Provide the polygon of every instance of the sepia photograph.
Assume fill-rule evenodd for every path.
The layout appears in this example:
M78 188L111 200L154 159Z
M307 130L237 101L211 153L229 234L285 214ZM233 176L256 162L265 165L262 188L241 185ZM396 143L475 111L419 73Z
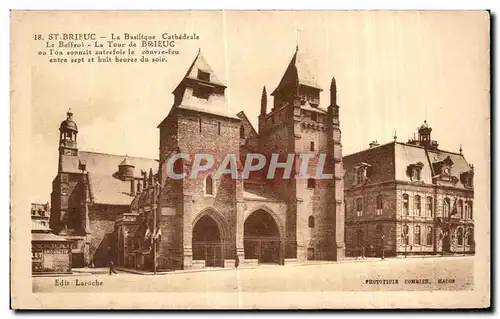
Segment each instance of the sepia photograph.
M490 15L488 11L11 11L11 307L15 309L302 309L486 308L490 306Z

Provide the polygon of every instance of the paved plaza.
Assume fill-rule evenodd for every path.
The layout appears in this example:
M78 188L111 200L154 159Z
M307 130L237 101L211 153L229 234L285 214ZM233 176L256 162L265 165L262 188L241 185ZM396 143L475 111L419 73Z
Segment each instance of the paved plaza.
M67 276L33 277L33 292L207 292L264 292L287 291L360 291L383 290L461 290L473 288L473 257L431 257L429 258L417 258L334 262L322 262L310 264L282 266L272 265L262 265L255 268L221 269L165 273L156 275L142 275L118 271L116 275L109 276L106 269L97 269L98 274L84 274Z

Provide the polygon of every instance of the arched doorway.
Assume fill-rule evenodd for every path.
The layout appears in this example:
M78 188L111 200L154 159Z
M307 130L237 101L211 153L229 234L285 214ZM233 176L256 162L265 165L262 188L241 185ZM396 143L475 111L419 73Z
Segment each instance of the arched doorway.
M262 209L259 209L251 214L246 220L244 224L244 243L245 259L257 259L259 263L273 263L282 264L283 249L279 229L273 217L269 213Z
M205 215L199 219L194 226L192 239L193 255L193 260L205 260L205 267L223 267L224 263L223 252L223 243L220 229L216 221L210 215Z

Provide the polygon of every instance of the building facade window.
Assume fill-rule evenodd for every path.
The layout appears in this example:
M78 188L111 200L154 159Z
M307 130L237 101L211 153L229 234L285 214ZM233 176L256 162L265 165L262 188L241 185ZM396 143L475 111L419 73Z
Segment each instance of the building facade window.
M309 216L308 223L308 227L310 228L314 228L315 224L315 220L314 216Z
M414 199L414 203L415 215L417 216L421 216L421 197L418 195L416 195Z
M433 245L433 230L432 226L428 226L427 228L426 241L426 245Z
M201 117L198 118L199 126L199 133L203 132L202 131L202 121Z
M363 203L362 198L357 198L356 201L356 207L357 217L361 217L363 214Z
M460 219L464 219L463 201L463 200L459 199L461 200L458 200L457 205L457 213L459 214L460 218Z
M364 170L362 169L356 169L356 173L355 171L356 177L356 184L358 184L358 185L363 183L364 179Z
M449 198L445 198L443 201L443 217L449 217L450 211L450 200Z
M382 215L383 211L383 196L384 195L378 194L376 198L376 215L378 216Z
M414 244L417 245L421 245L421 227L418 225L416 225L414 229Z
M403 194L403 215L409 215L409 195L407 194Z
M465 218L468 219L473 219L472 210L472 202L470 201L466 201L465 206Z
M315 179L311 178L310 177L307 181L307 186L310 190L311 189L315 188Z
M457 245L461 246L462 244L463 246L463 229L459 227L457 230Z
M221 124L222 123L218 122L218 135L221 135Z
M473 230L472 228L468 228L466 236L466 241L467 245L471 246L472 244L473 246L473 239L474 241L473 236L474 238Z
M409 245L409 226L405 224L404 226L403 224L402 235L404 245Z
M430 197L427 197L426 201L427 211L427 215L430 217L434 216L433 215L433 198L429 196Z
M213 178L209 175L208 175L205 180L205 194L208 195L214 195L214 191Z

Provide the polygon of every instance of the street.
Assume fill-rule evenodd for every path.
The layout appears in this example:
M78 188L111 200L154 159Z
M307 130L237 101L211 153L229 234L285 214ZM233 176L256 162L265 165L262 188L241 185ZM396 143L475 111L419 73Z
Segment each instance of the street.
M289 291L366 291L403 290L408 291L427 290L465 290L473 288L473 256L462 257L398 258L394 259L333 262L321 262L299 265L280 266L276 265L263 265L256 268L222 269L199 271L184 271L155 275L141 275L122 272L109 276L105 269L100 269L98 274L87 274L67 276L33 277L33 292L266 292Z

